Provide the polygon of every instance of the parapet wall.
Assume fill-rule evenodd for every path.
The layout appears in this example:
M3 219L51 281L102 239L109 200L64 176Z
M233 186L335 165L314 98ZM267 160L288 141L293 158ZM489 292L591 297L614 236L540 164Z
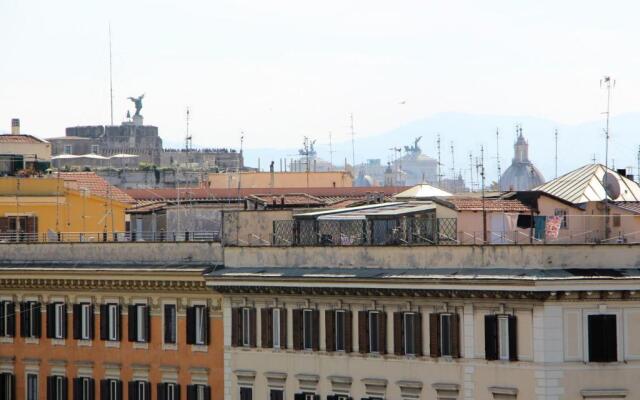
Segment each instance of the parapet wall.
M173 264L180 263L221 264L223 259L223 251L220 244L213 242L132 242L122 243L48 243L0 244L0 262L6 263L15 262L67 262L90 263L126 263L137 264L152 263L156 264L161 263Z
M322 267L326 266L343 267L417 268L444 267L475 268L481 267L494 268L587 268L640 267L640 245L610 245L492 245L482 246L462 245L440 246L349 246L263 247L226 247L224 251L225 267L259 267L263 266L298 267Z

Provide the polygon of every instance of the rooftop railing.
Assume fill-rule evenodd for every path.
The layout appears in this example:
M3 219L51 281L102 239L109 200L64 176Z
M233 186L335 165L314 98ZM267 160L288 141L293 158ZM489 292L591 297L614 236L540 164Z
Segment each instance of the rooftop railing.
M15 232L0 232L0 243L60 243L111 242L220 242L220 231L158 231L122 232L57 232L37 233Z

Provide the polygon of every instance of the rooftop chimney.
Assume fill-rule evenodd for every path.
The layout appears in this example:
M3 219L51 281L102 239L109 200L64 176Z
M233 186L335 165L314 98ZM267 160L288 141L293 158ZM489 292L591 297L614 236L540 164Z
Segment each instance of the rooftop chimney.
M620 175L624 177L626 177L627 176L626 171L626 169L617 169L616 173L617 172Z
M13 118L11 121L11 134L14 135L20 135L20 120L17 118Z

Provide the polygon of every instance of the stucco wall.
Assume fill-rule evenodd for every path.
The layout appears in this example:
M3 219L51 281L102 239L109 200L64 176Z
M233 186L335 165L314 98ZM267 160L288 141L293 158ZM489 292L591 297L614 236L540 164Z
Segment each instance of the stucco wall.
M337 246L317 247L264 247L260 248L242 247L225 247L225 265L229 267L259 266L306 267L317 266L409 268L410 267L520 267L524 268L579 267L599 268L622 267L640 267L640 245L504 245L482 246L463 245L441 246L365 246L343 247Z
M278 220L292 220L292 210L238 210L228 211L224 210L222 219L223 239L226 244L239 245L245 245L252 244L256 245L265 244L263 241L271 242L273 230L273 221Z

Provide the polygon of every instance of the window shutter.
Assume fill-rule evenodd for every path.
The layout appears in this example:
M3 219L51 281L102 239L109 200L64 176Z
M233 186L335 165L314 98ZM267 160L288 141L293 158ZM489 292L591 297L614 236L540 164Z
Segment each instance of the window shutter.
M187 344L195 344L195 340L196 320L195 315L196 311L195 307L191 306L192 307L187 307L186 314L186 340ZM167 339L167 333L165 333L165 342Z
M121 380L117 380L117 400L123 400L123 383Z
M35 320L33 324L34 328L34 336L38 338L42 337L41 336L41 327L42 323L41 312L41 304L39 303L33 303L32 306L34 308L33 312Z
M173 313L172 304L165 304L163 308L164 321L163 338L164 343L175 343L174 336L173 338L172 332L174 328L177 330L177 327L174 327L175 321L177 318L177 308L175 313ZM186 323L187 337L187 343L190 344L189 339L189 311L191 307L187 307L187 319Z
M204 307L203 316L204 319L203 324L204 331L203 333L204 343L205 345L209 345L210 339L210 316L209 308L210 307L206 306Z
M509 345L509 357L510 361L518 361L517 336L517 317L511 314L508 318L508 323Z
M128 305L128 340L131 342L136 342L137 320L136 306L134 305Z
M54 304L52 303L48 303L46 307L46 318L47 322L46 331L46 337L49 338L53 338L54 336L54 325L55 321L54 308Z
M210 386L206 385L204 388L204 400L211 400L211 390Z
M89 337L92 341L93 340L95 335L95 329L94 306L95 305L91 304L89 306L89 310L88 314L89 318L88 324L89 330Z
M100 339L105 340L109 339L109 307L105 304L100 304Z
M63 304L61 309L62 315L61 319L62 321L62 336L65 340L67 337L67 328L68 322L67 305Z
M334 323L336 314L334 310L325 310L325 327L326 351L332 352L336 350L335 341L336 340L335 335L335 328Z
M255 348L257 343L257 312L255 308L251 308L249 312L250 314L250 341L249 339L250 346Z
M135 381L130 381L128 384L128 399L131 400L138 400L138 388L136 383L138 383Z
M382 311L379 314L379 354L387 354L387 341L386 339L387 325L386 321L387 317L386 312Z
M603 315L604 322L603 326L604 330L603 338L604 348L604 361L609 362L613 362L617 361L617 344L616 315Z
M26 322L27 310L27 303L25 302L21 302L20 305L20 335L21 337L25 337L27 336L27 332L26 328L27 324Z
M280 344L281 348L286 349L287 347L287 339L288 335L287 328L287 309L285 308L280 308Z
M11 337L15 337L16 313L16 304L12 302L11 301L8 305L7 309L9 314L7 317L7 335Z
M81 338L81 305L79 304L74 304L72 305L73 327L73 338L77 340Z
M498 321L496 315L485 315L484 321L485 323L485 358L488 360L498 360L498 334L497 329Z
M197 386L192 384L188 384L190 385L187 385L187 400L196 400L197 396Z
M150 306L145 304L144 308L145 324L145 341L148 343L152 342L151 341L151 321Z
M440 357L440 315L437 313L429 313L429 336L430 356L435 358L436 357Z
M368 311L358 311L358 336L359 352L364 354L368 353L369 346L368 319Z
M109 392L109 380L105 379L101 380L100 381L100 400L108 400L110 399Z
M296 393L294 396L294 400L305 400L305 397L303 393Z
M345 323L344 321L345 333L345 352L350 354L353 350L353 337L352 326L353 322L352 313L349 309L344 312Z
M62 398L63 400L67 400L68 398L68 379L67 377L63 377L61 381L62 381Z
M452 352L451 356L454 358L460 358L460 321L459 314L456 313L451 315L451 346Z
M302 311L303 310L299 309L292 310L293 316L293 346L295 350L301 350L303 346L302 339Z
M4 304L7 302L1 301L0 302L0 336L4 336L8 333L6 332L5 331L4 322L8 317L8 315L5 315L5 309ZM3 390L2 389L0 386L0 390Z
M72 396L73 400L82 400L82 379L80 378L74 378L72 382L73 389L73 393Z
M13 400L17 400L16 393L16 376L13 374L11 374L9 380L11 387L11 399Z
M55 379L51 376L48 376L46 380L47 400L54 400L54 384L53 379Z
M404 345L403 312L394 312L393 315L394 324L393 322L394 332L394 355L404 355L405 353Z
M269 314L270 308L261 308L261 344L263 348L270 348L273 344L269 344L269 340L272 335L272 331L269 330Z
M415 319L414 327L415 349L416 356L422 356L423 354L422 326L422 312L417 312L414 317Z
M95 381L93 378L89 378L88 385L89 383L89 399L91 400L95 400Z
M241 325L240 308L231 308L232 313L231 340L231 346L235 347L239 346L240 339Z
M179 384L175 384L174 389L174 399L179 400L180 400L180 386Z
M166 398L165 394L167 385L164 383L157 383L157 400L165 400Z
M320 317L319 318L320 313L318 309L312 311L312 349L315 351L319 351L319 350L320 323L319 325Z

